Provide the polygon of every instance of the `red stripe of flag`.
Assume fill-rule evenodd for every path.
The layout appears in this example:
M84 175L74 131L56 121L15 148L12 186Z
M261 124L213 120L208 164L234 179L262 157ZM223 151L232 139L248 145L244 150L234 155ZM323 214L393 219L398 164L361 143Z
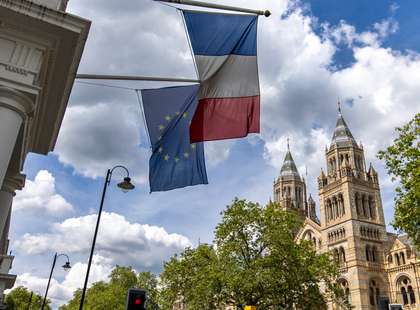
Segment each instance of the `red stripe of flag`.
M260 96L253 96L251 97L225 98L207 99L200 100L196 111L190 126L190 137L191 143L198 142L216 140L245 137L249 133L260 133Z

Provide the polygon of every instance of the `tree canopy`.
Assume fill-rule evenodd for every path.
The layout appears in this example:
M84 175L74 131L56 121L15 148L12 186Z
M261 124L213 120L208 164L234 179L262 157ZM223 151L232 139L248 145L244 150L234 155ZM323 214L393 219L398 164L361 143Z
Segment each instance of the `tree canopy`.
M278 205L271 203L266 207L244 200L235 199L222 214L222 219L215 229L215 238L213 244L201 244L195 248L187 248L182 253L175 255L164 265L164 269L159 278L148 272L137 273L130 267L116 267L111 273L109 282L96 282L87 290L85 310L124 309L127 291L130 287L138 287L146 289L148 293L147 310L172 310L175 303L186 304L188 310L206 310L223 309L228 305L253 305L260 309L326 309L327 300L333 300L342 305L344 310L348 305L343 292L336 283L338 272L335 264L328 253L317 254L312 242L303 240L297 243L295 237L302 224L301 218L293 212L281 211ZM62 306L59 310L78 310L82 290L77 290L67 305Z
M9 310L38 310L42 307L43 297L37 294L32 292L23 286L20 286L15 288L6 295L5 300L5 304ZM46 305L43 309L49 310L51 309L49 305L50 301L47 299ZM31 299L31 293L33 294Z
M387 169L393 180L398 180L400 185L396 188L395 207L395 215L393 223L394 227L407 233L414 242L417 247L420 248L420 112L407 124L400 128L395 128L399 135L394 141L392 145L385 150L379 152L378 157L385 161Z
M194 249L188 249L179 255L175 255L165 266L161 279L163 309L169 309L172 304L180 301L187 304L188 309L219 309L228 304L256 305L258 309L295 309L325 309L327 299L332 298L346 305L343 294L336 286L337 269L328 254L317 254L312 243L305 241L295 242L296 233L302 225L299 216L291 212L281 211L276 204L269 204L266 208L254 203L236 199L223 213L222 222L216 227L214 244L210 245L204 244ZM323 292L319 286L323 285Z
M130 267L116 266L110 274L108 283L101 281L95 283L87 290L85 299L84 310L106 310L110 309L121 310L125 309L127 294L129 288L138 287L146 289L148 292L148 297L147 310L157 310L157 296L157 277L149 272L141 272L138 274ZM78 310L79 308L81 296L81 289L76 290L72 299L67 304L60 307L59 310Z

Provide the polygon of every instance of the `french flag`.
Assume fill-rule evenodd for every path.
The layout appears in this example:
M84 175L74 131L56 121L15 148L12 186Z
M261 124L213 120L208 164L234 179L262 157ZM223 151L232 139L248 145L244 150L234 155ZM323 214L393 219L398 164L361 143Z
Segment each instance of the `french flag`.
M193 51L201 85L198 96L199 103L190 126L190 142L196 142L244 137L250 133L260 133L260 94L257 59L257 27L258 17L253 15L239 15L191 11L183 12Z

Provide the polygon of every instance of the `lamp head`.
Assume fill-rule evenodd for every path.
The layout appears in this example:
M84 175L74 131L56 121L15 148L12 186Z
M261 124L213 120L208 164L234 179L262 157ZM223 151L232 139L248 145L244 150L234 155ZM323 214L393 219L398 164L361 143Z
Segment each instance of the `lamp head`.
M134 189L135 187L131 182L131 178L127 177L125 177L123 182L119 183L117 186L122 189L122 191L126 193L127 192Z
M72 268L70 264L70 262L66 262L62 267L66 272L68 271Z

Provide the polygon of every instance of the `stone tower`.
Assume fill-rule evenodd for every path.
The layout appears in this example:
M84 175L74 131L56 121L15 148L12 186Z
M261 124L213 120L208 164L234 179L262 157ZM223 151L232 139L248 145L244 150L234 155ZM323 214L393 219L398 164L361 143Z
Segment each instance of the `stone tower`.
M306 201L306 185L303 178L299 174L292 156L288 141L288 150L285 157L283 165L280 171L280 176L274 182L273 191L274 189L274 201L278 203L285 210L297 210L302 216L306 216L308 209Z
M367 171L366 167L363 146L356 142L342 115L340 107L339 108L338 119L330 146L326 148L326 173L322 170L318 179L320 203L321 227L323 251L331 251L340 266L341 277L339 281L347 293L352 304L357 309L379 309L380 301L388 295L388 281L383 271L385 244L387 240L379 186L377 174L371 165Z

